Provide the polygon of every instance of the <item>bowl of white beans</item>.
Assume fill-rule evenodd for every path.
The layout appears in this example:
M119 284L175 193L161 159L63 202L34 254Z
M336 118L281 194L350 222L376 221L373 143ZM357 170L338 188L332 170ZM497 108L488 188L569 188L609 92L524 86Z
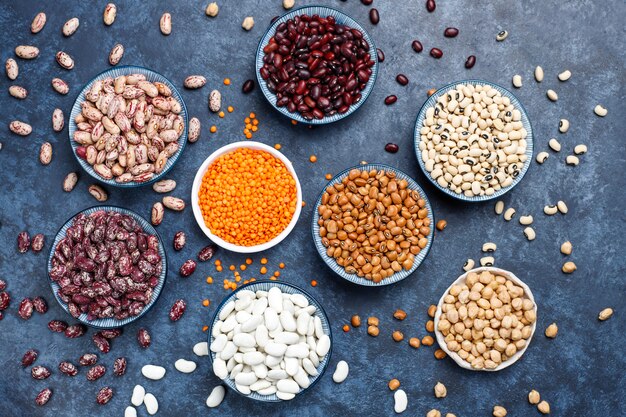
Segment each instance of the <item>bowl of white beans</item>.
M291 400L314 385L325 371L332 353L332 335L328 319L323 309L312 296L294 285L272 281L257 281L240 287L222 301L215 314L209 333L209 354L214 374L236 392L248 398L265 402L277 402Z
M421 108L416 121L414 135L416 157L424 174L438 189L454 198L470 202L480 202L498 198L519 184L529 167L533 156L533 134L531 124L523 105L510 91L499 85L480 80L463 80L444 86L431 95Z
M439 301L434 320L435 333L439 346L462 368L474 371L497 371L507 368L521 358L531 341L536 328L537 318L537 306L530 288L511 272L493 267L480 267L464 273L450 285Z

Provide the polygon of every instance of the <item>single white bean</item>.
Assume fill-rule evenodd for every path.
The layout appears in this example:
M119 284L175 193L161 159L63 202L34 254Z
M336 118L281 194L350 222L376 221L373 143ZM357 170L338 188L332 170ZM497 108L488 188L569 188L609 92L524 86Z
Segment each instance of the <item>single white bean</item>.
M197 366L195 362L183 359L180 359L175 362L175 368L179 371L183 373L191 373L195 370Z
M193 346L193 352L198 356L207 356L209 351L208 348L208 342L200 342Z
M513 86L517 88L521 88L523 84L522 79L523 78L519 75L514 75L512 81Z
M221 404L225 396L226 391L223 385L219 385L214 387L209 396L207 397L206 404L209 408L215 408Z
M535 68L534 75L537 82L542 82L544 78L544 72L541 66L538 66Z
M546 92L548 99L554 102L556 102L558 99L558 95L554 90L550 89Z
M568 208L565 202L563 201L558 201L557 204L557 210L563 214L567 214L568 212Z
M336 369L334 373L333 374L333 381L338 384L344 382L348 375L349 371L349 366L347 362L342 360L337 363Z
M572 75L571 72L572 71L566 70L558 74L558 79L563 82L564 82L570 79L571 75Z
M144 403L146 407L147 412L151 415L153 415L157 413L159 407L158 402L156 398L153 394L149 393L147 393L144 398Z
M137 413L136 409L132 406L127 406L124 412L124 417L137 417Z
M521 216L519 220L519 224L527 226L533 223L533 217L532 215L529 215L525 216Z
M557 139L553 138L549 140L549 146L553 151L558 152L561 150L561 145L558 141Z
M579 159L577 156L573 155L568 155L566 158L566 164L569 165L575 166L579 165L580 160Z
M400 413L404 412L407 408L408 404L408 399L406 394L404 390L402 389L397 389L394 393L394 411L399 414Z
M608 110L599 104L594 107L594 112L597 116L601 117L605 117L608 113Z
M141 371L144 376L145 377L152 380L159 380L163 378L166 372L165 368L155 365L146 365L144 366L143 366Z
M139 385L136 385L133 390L131 399L131 403L135 406L140 406L143 402L146 392L143 386Z

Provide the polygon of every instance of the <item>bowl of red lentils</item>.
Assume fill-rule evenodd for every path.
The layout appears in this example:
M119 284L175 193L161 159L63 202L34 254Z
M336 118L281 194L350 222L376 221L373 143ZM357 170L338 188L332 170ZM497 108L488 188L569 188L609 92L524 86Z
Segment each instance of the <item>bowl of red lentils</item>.
M254 253L266 250L281 242L295 226L301 212L302 202L302 190L296 173L290 161L279 151L267 145L252 141L246 141L229 144L213 152L203 163L198 170L193 183L191 199L194 216L199 226L208 238L224 249L240 253Z

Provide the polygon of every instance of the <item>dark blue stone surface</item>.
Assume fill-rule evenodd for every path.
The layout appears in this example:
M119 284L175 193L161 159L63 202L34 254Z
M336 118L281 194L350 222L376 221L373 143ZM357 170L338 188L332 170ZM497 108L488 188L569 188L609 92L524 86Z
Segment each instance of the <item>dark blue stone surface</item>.
M526 399L527 391L536 388L558 416L626 416L624 340L625 248L626 154L623 135L626 73L623 43L626 8L623 1L440 1L434 14L427 13L422 0L374 1L382 20L376 28L368 22L368 8L356 0L322 2L341 9L363 23L386 54L373 94L357 113L337 124L313 129L293 125L267 105L258 88L248 97L239 92L244 80L254 77L253 64L257 43L272 17L283 12L280 1L221 0L219 17L211 20L203 14L207 2L118 2L118 18L110 28L102 25L103 2L0 0L0 55L4 62L18 44L34 44L42 53L35 61L20 60L19 84L29 89L29 98L20 102L5 93L12 82L0 75L2 94L0 180L0 278L5 279L13 301L0 326L0 416L122 415L135 384L141 383L160 400L160 416L214 415L331 416L393 416L393 395L387 388L388 379L399 378L410 399L406 415L422 416L433 407L460 416L489 416L494 404L504 405L512 416L539 415ZM169 277L155 308L112 343L112 351L99 359L110 371L98 382L87 382L84 369L73 379L59 373L58 363L95 350L90 335L72 341L49 331L45 324L52 319L69 319L51 295L45 267L46 253L17 255L15 240L18 232L45 233L48 243L70 215L96 203L86 190L93 180L81 171L71 152L66 131L53 133L50 120L54 107L61 107L67 115L81 86L108 66L109 49L120 41L127 50L121 63L142 65L166 75L180 88L186 75L203 73L209 81L202 90L182 92L190 113L203 121L202 139L188 147L169 176L180 184L172 194L189 200L192 178L203 160L219 146L242 139L243 118L253 110L261 121L255 139L268 144L280 143L298 172L307 204L293 233L276 248L254 257L255 263L242 276L258 275L260 256L268 257L270 272L286 263L280 279L306 288L323 304L334 327L334 351L330 370L312 390L285 404L259 404L230 392L218 410L208 410L204 403L211 389L219 382L211 373L208 358L196 358L190 348L207 336L201 330L226 292L219 283L230 274L216 273L212 264L201 264L192 278L180 279L175 270L207 243L188 208L182 213L168 212L159 232L168 245L176 231L185 230L189 240L182 253L168 248ZM546 150L549 137L559 138L564 149L541 166L533 162L525 179L503 199L521 214L534 214L537 239L528 243L517 221L507 223L493 214L493 204L461 204L438 193L419 171L412 148L413 123L428 89L466 78L480 78L507 86L515 73L523 75L525 87L515 92L524 104L534 126L536 152ZM426 190L438 219L448 220L447 230L437 233L431 252L421 267L403 283L380 289L360 288L338 281L315 252L310 233L313 202L326 182L324 176L363 161L388 163L410 173ZM500 373L468 372L449 359L435 361L432 347L411 348L391 340L392 330L401 329L407 338L425 335L426 310L459 274L467 257L478 261L483 241L497 242L496 265L514 272L532 288L539 307L538 330L523 359ZM129 191L109 188L110 202L149 216L151 205L161 197L148 187ZM37 364L49 366L54 373L47 381L34 381L20 365L21 355L31 347L41 352ZM49 312L24 321L15 313L22 297L44 295L50 304ZM381 336L367 337L365 326L345 334L340 329L355 314L380 317ZM207 110L207 95L214 87L221 90L225 103L236 109L221 120ZM573 275L562 275L559 245L570 239L578 269ZM148 382L139 372L149 362L167 367L166 378ZM580 142L590 147L577 168L564 165L564 158ZM167 312L177 298L187 299L188 311L178 323L170 323ZM11 134L6 126L16 118L33 124L33 133L25 138ZM341 358L350 363L350 376L338 386L329 375ZM45 140L54 144L53 162L45 168L38 163L38 149ZM566 200L570 213L548 217L541 212L544 204ZM60 49L75 57L76 69L66 72L55 63L54 55ZM141 351L134 338L139 327L147 327L153 335L152 347ZM69 195L60 189L64 176L72 170L81 173L77 188ZM191 375L180 374L173 366L179 357L198 361L198 369ZM95 393L106 384L116 390L112 401L102 408L95 403ZM49 20L41 34L30 34L31 17L43 9ZM173 31L167 38L159 33L158 20L165 10L173 14ZM80 28L71 38L63 38L60 26L73 15L80 18ZM52 77L63 77L72 87L69 95L60 96L49 87ZM47 385L55 391L50 402L42 409L34 405L34 396ZM128 357L128 371L124 377L114 377L111 364L118 356ZM221 251L217 257L226 265L244 263L245 256ZM448 397L436 400L432 391L437 380L448 386ZM544 338L543 329L556 321L560 330L556 340ZM614 317L600 324L597 313L609 305L616 309ZM531 78L535 65L543 66L546 78L540 85ZM241 30L242 19L252 14L257 24L251 32ZM572 122L568 134L559 134L556 125L563 116ZM442 37L447 26L459 27L460 35L455 40ZM390 155L382 150L387 141L400 144L400 153ZM391 317L396 308L406 309L409 318L401 323ZM476 67L468 71L462 66L469 54L477 55ZM400 71L410 78L409 86L402 87L393 80ZM604 119L592 114L598 102L610 110ZM555 76L567 68L574 74L568 82L560 83ZM559 102L551 103L544 94L549 87L559 92ZM426 50L416 55L409 45L417 37ZM427 56L431 46L444 50L440 61ZM382 101L388 94L398 94L398 102L388 108ZM494 35L504 28L511 35L499 44ZM209 287L204 280L210 273L217 283ZM218 134L207 132L211 124L218 125ZM221 84L226 76L234 82L228 87ZM318 155L317 164L307 161L311 154ZM207 297L212 303L208 309L200 303ZM320 282L316 289L309 286L311 278Z

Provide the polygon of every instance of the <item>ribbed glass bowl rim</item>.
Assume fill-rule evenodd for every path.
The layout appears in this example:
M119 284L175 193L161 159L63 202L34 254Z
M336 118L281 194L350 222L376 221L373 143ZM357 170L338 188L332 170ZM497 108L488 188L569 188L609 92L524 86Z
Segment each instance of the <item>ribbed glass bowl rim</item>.
M291 294L301 294L306 297L310 304L315 306L317 314L321 320L324 333L328 335L331 343L330 348L327 354L317 368L319 374L314 377L309 377L310 385L306 388L299 391L296 396L300 395L311 389L324 374L330 362L334 343L330 323L327 315L323 307L315 298L302 288L293 284L284 282L267 280L258 280L239 287L234 291L223 299L214 314L208 333L209 358L211 363L211 374L214 375L212 367L216 354L209 349L214 338L212 334L214 325L219 319L219 315L225 305L236 297L236 293L244 289L254 291L262 290L267 291L273 286L279 287L282 292L288 292ZM263 402L280 402L285 401L277 397L276 394L266 396L253 392L247 395L240 392L236 387L234 380L228 377L222 380L226 385L241 396Z
M500 85L485 80L477 79L469 79L454 82L441 87L426 100L420 109L417 116L414 129L414 151L420 167L424 175L436 188L449 196L462 201L471 202L483 202L492 200L500 197L510 191L521 182L530 166L532 162L533 156L534 137L531 123L527 113L521 101L508 89ZM458 194L448 189L441 186L437 181L432 178L430 174L426 169L419 147L421 139L420 131L427 109L434 106L438 98L449 90L458 86L458 85L477 84L488 85L496 89L504 96L510 98L511 102L521 113L523 126L527 131L527 147L526 152L527 160L524 164L517 178L515 178L510 186L500 189L490 196L480 196L468 197L463 194Z
M258 46L255 61L255 70L257 81L267 101L278 111L285 116L300 123L312 125L322 125L332 123L344 119L353 113L363 105L372 92L378 73L378 69L379 63L377 57L377 50L373 38L359 22L347 14L332 7L317 5L310 5L290 10L271 23L261 39ZM267 88L267 83L260 75L260 70L263 65L264 47L268 44L278 25L301 14L313 15L317 14L323 17L331 16L335 17L338 23L346 25L352 28L357 29L363 33L363 38L368 42L369 46L370 57L374 62L372 69L372 73L364 90L361 91L362 96L359 102L351 105L346 113L340 114L338 113L332 116L326 116L322 119L318 119L306 120L297 112L290 113L285 107L280 107L276 106L276 96Z
M172 169L184 151L187 142L188 130L188 115L187 108L182 96L178 90L168 78L156 71L142 66L132 65L125 65L110 68L98 74L85 84L76 98L72 107L68 123L68 135L73 155L84 170L95 179L109 186L121 188L136 188L151 184L162 178ZM121 75L127 75L133 73L141 73L145 75L149 81L155 81L165 83L171 90L173 95L181 104L182 110L180 114L183 116L185 123L185 129L178 140L179 148L177 152L170 158L169 158L163 171L148 181L144 182L139 182L133 181L125 183L118 183L113 179L107 180L98 175L93 168L88 162L77 155L76 150L79 145L73 139L74 133L77 129L75 118L81 111L81 103L86 100L85 96L95 81L104 79L110 76L114 78Z
M414 179L404 172L398 169L388 165L380 163L369 163L369 164L353 166L344 170L331 179L322 189L318 196L316 203L313 209L312 224L311 230L314 243L318 253L327 266L336 274L342 278L357 285L373 287L380 287L400 282L415 272L425 259L429 252L434 240L434 233L435 219L431 204L425 192ZM403 270L394 274L390 277L385 278L378 283L359 277L355 274L347 274L344 269L333 260L326 255L326 249L319 234L319 226L317 223L319 217L318 211L324 192L329 186L339 182L353 169L366 170L376 169L395 172L396 178L405 179L409 182L409 188L417 190L421 198L425 200L428 213L427 217L431 221L427 245L415 258L413 266L410 270Z
M80 211L68 218L59 229L51 246L47 262L47 272L53 295L64 311L73 318L69 312L68 305L58 296L57 292L60 287L57 283L50 278L50 272L52 268L52 261L56 247L61 240L65 237L65 232L71 225L76 216L83 214L91 214L100 210L109 211L113 211L131 216L139 223L146 233L155 235L159 241L159 253L163 267L162 272L159 277L159 284L154 287L151 301L146 305L139 315L130 317L123 320L118 320L113 318L90 320L86 320L87 314L83 312L76 320L90 327L100 329L110 329L124 326L134 322L147 313L157 301L165 284L167 273L167 259L164 245L160 235L152 225L139 214L131 210L121 207L113 205L96 205Z

